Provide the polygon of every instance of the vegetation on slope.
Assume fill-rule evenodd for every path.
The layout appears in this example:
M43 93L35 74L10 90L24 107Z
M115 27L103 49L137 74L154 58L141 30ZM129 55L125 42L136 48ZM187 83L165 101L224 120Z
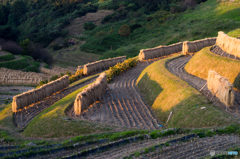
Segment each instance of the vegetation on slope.
M8 53L5 55L0 56L0 62L14 60L15 59L14 55L13 55L9 53Z
M233 30L228 33L229 36L236 38L240 38L240 29L239 28L234 30Z
M97 27L91 31L87 31L82 37L84 37L86 41L85 45L80 46L82 51L103 54L102 59L125 55L128 57L133 57L138 55L140 49L149 48L161 45L167 45L181 41L201 39L208 37L216 37L219 30L227 32L240 26L240 17L238 16L240 9L240 4L235 2L218 2L215 0L209 0L198 5L193 9L189 9L184 12L172 12L168 10L164 10L160 9L157 11L146 15L143 7L134 11L128 11L126 19L119 21L115 21L111 23ZM127 37L122 37L117 33L122 25L128 25L131 30L131 34ZM94 37L101 31L103 31L107 34L99 39ZM116 12L116 14L122 12ZM109 19L115 18L113 17Z
M15 59L15 56L12 54L7 52L5 52L9 54L0 56L0 68L2 67L11 69L27 71L27 72L31 71L32 72L39 72L38 67L39 69L39 62L34 61L34 59L30 56L26 56L28 55L21 56L19 55L20 58L19 59Z
M230 82L231 83L233 83L234 87L240 90L240 76L239 72L240 68L240 61L238 60L233 59L225 57L215 54L210 51L210 47L206 47L194 55L192 59L189 61L185 67L185 70L189 73L204 79L207 79L208 75L208 72L210 69L215 71L221 75L227 78Z
M188 84L167 70L166 65L168 61L181 56L180 55L176 55L166 59L160 60L155 62L149 66L142 72L137 81L137 85L144 97L148 105L150 105L154 113L159 120L164 124L165 124L170 113L172 111L173 113L167 125L169 127L195 128L208 127L213 127L218 126L229 125L236 122L236 119L212 104L199 92L192 87ZM206 107L206 109L201 109L201 107Z

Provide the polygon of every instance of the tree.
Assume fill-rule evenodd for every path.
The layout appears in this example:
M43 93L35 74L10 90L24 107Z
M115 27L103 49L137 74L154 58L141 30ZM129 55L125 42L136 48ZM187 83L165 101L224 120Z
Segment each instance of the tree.
M6 24L8 20L8 16L10 13L10 12L6 6L0 4L0 25L5 25Z
M119 30L119 34L122 36L129 36L131 33L131 31L128 25L122 25Z
M20 45L23 49L23 54L26 55L30 55L32 54L30 53L34 51L33 44L31 44L28 38L24 40L25 41L20 42Z
M84 29L88 31L88 30L92 30L97 26L92 22L86 22L88 23L84 23Z
M15 20L19 21L20 17L25 14L27 10L26 9L26 5L23 0L18 0L14 1L14 2L12 6L12 13L15 19Z
M100 46L103 38L105 38L103 37L107 35L107 33L101 30L102 31L97 32L94 37L100 40Z

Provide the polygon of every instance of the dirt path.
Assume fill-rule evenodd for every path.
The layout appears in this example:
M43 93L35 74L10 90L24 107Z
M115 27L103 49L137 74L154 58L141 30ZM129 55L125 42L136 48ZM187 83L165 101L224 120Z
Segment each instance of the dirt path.
M234 105L232 106L228 109L225 108L227 108L224 104L219 101L217 97L213 97L213 95L208 89L206 85L202 90L200 89L205 85L207 81L198 77L187 73L184 68L185 66L191 58L190 54L189 56L185 56L175 59L167 64L168 68L169 71L176 75L180 78L188 83L192 86L197 90L201 92L204 95L217 106L218 106L224 110L232 115L236 116L240 118L240 105L237 103L240 103L240 92L234 91L235 97Z
M158 122L152 114L150 109L142 100L138 91L136 87L136 81L142 70L148 66L146 63L139 63L138 65L131 69L123 73L114 80L109 86L110 90L107 90L105 95L103 97L102 101L94 104L88 109L81 114L80 118L75 116L73 108L71 110L70 117L76 119L83 119L105 124L114 125L120 127L136 128L143 129L149 129L153 130L156 129L160 129Z

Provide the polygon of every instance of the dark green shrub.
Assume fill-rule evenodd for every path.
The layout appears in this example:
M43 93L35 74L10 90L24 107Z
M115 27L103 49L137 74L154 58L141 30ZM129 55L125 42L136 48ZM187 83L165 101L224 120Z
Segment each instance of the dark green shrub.
M29 64L28 60L24 59L26 58L22 58L18 60L4 62L0 62L0 68L3 67L11 69L17 69L15 70L23 69L24 69L24 68L29 66Z
M51 46L54 51L64 48L61 46L60 47L58 43L56 44L54 44Z
M88 23L84 23L84 29L88 31L91 30L92 30L97 26L92 22L86 22Z
M15 56L11 54L7 54L7 55L0 56L0 62L4 61L8 61L16 59L15 58Z
M51 81L53 81L59 78L58 75L55 75L51 77L50 80Z
M67 71L66 74L70 76L73 74L69 71Z
M50 65L46 64L42 67L47 68L49 69L49 66Z

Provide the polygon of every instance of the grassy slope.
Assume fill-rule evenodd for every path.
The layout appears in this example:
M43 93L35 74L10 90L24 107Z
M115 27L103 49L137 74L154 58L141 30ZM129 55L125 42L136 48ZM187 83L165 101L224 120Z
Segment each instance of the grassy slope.
M168 127L198 128L204 127L208 127L228 125L236 122L236 119L228 114L217 107L212 105L204 96L189 85L176 76L169 72L166 68L166 63L167 61L180 56L179 54L174 56L166 59L160 60L154 63L149 66L142 72L137 81L137 85L141 92L145 95L145 99L148 105L150 105L154 113L159 120L164 124L166 123L170 111L173 111L173 114L168 124ZM201 110L200 107L206 107L206 109Z
M208 75L208 72L210 69L215 71L217 72L221 75L229 79L230 82L233 83L235 88L240 89L240 76L239 72L240 68L240 61L238 60L232 59L218 55L215 54L209 51L210 47L208 47L203 49L194 55L192 59L188 62L185 68L187 72L194 75L204 79L207 79Z
M77 90L65 97L60 100L42 112L33 119L27 127L23 133L24 136L33 137L43 137L45 138L74 136L79 135L83 135L102 132L108 132L113 130L113 127L108 126L100 124L96 124L91 122L85 121L78 121L72 120L68 121L63 119L67 117L64 112L67 107L75 100L77 94L87 87L88 86L86 86ZM99 74L97 74L81 80L69 86L77 85L89 79L98 75Z
M222 30L226 32L240 27L240 18L239 14L240 8L240 3L228 2L216 2L216 0L209 0L199 5L193 10L188 10L183 13L179 14L176 18L169 20L162 24L159 24L158 20L154 20L147 22L144 17L142 18L136 18L131 20L127 20L109 24L101 26L96 28L92 31L86 33L87 35L91 35L87 41L94 41L95 39L90 37L97 32L101 30L106 32L110 30L112 25L114 24L114 30L112 34L118 34L118 30L122 24L126 24L130 25L131 24L138 23L142 25L145 30L143 33L134 33L141 30L142 28L136 30L131 34L129 38L119 37L119 41L124 41L121 46L116 49L114 42L112 42L114 51L109 51L105 52L101 58L107 58L113 56L126 55L129 57L138 55L140 49L147 48L174 43L180 41L201 39L201 38L217 36L218 31Z
M75 67L86 64L87 63L91 61L95 61L99 59L101 56L101 55L90 53L86 53L78 49L81 44L80 45L76 45L65 48L55 51L50 50L52 57L53 55L54 60L53 65L57 65L61 67L65 67L70 66ZM75 50L73 49L78 48ZM73 50L75 51L72 51Z
M4 55L1 55L0 58L0 62L1 62L4 61L2 62L7 61L14 60L15 58L15 56L13 54L6 52L8 54Z
M236 29L231 31L227 34L230 36L236 38L240 37L240 29Z

